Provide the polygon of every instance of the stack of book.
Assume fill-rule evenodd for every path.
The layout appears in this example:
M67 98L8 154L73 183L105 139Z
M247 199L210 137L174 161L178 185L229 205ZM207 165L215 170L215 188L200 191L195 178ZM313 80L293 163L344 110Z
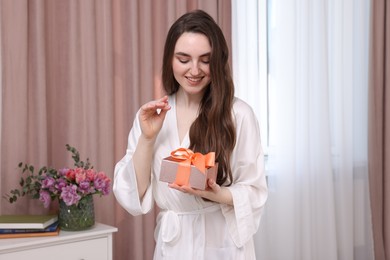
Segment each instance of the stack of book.
M59 234L58 217L57 215L0 215L0 238L15 238L26 237L49 236L55 236Z

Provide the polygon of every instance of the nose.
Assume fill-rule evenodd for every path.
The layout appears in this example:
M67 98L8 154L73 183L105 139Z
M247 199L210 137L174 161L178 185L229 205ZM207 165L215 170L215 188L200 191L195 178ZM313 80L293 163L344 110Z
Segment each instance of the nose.
M190 74L195 76L199 74L200 72L199 66L198 62L193 62L191 67L190 70Z

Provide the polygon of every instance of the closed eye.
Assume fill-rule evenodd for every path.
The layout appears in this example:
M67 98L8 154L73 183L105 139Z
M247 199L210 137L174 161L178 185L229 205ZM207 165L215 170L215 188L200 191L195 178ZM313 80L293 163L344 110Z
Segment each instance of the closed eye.
M181 58L177 59L180 61L178 62L185 64L189 62L189 60L183 59L179 59Z
M178 52L174 54L180 63L184 64L188 63L191 59L191 56L189 54L182 52ZM210 53L206 53L199 56L200 63L201 61L204 64L209 64L210 62Z

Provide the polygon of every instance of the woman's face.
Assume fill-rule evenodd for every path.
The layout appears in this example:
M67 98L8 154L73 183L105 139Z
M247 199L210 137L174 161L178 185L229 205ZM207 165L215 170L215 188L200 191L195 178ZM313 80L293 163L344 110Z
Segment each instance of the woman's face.
M211 81L209 64L211 52L211 47L208 39L205 35L198 33L187 32L182 34L176 42L172 64L174 76L177 81L185 92L189 94L203 94L205 89L210 82Z

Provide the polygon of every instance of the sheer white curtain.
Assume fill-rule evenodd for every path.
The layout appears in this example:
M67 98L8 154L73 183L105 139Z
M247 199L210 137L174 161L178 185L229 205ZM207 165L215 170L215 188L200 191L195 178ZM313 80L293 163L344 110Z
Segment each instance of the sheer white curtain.
M266 35L266 11L265 4L267 0L250 0L242 1L232 0L232 54L233 76L236 87L235 91L235 95L245 100L254 110L260 122L262 143L263 141L265 151L268 144L268 130L266 126L267 118L267 77L267 60L258 58L267 56L266 48L267 43L265 39L260 39L262 35Z
M269 198L259 231L256 237L256 249L258 259L271 260L373 260L367 173L367 97L368 75L369 1L365 0L292 0L286 1L268 0L268 9L269 20L269 145L268 164ZM245 21L245 16L237 17L233 16L234 27ZM261 86L243 85L238 84L237 88L261 88ZM240 37L240 30L233 31L233 37ZM239 51L233 44L233 52Z

